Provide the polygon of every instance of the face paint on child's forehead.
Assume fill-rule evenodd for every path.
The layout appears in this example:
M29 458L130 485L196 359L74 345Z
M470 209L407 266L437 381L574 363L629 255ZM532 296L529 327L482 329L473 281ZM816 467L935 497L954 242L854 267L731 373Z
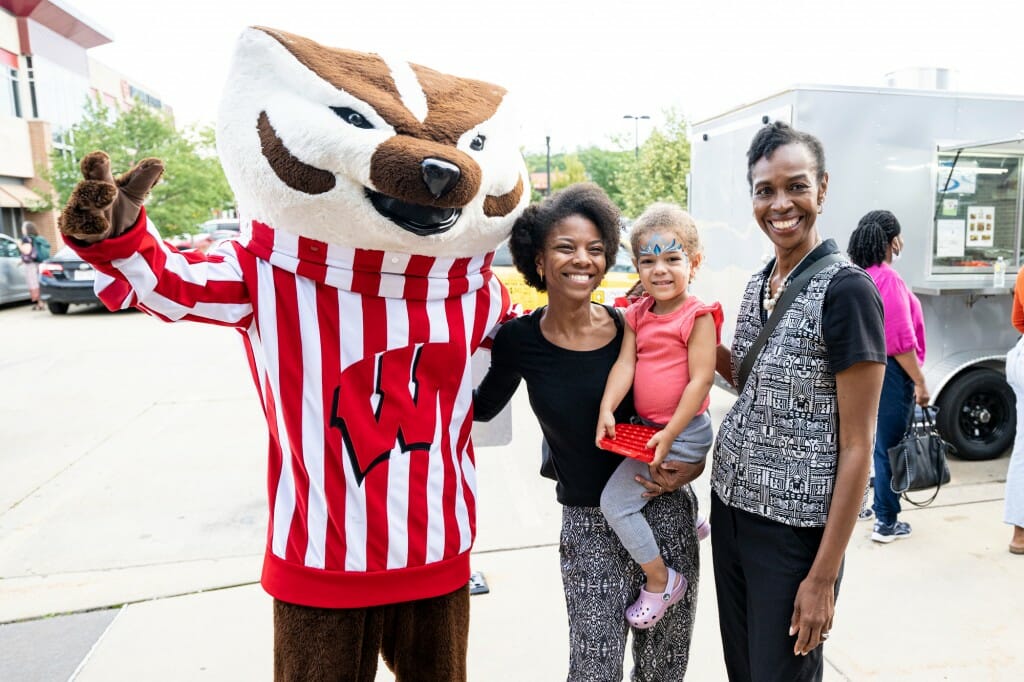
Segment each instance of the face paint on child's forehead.
M639 255L659 255L663 253L678 251L684 251L683 246L673 238L671 241L667 240L661 235L655 235L640 245Z

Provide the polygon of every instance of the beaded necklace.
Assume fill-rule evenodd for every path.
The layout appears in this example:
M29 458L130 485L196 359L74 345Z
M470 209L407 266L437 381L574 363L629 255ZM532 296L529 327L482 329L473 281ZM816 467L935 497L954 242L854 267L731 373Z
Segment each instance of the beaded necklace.
M764 310L770 314L774 309L777 303L784 293L793 275L804 261L821 243L820 241L811 248L791 270L789 274L784 281L780 283L774 295L769 295L771 280L776 271L778 263L777 257L772 269L765 283L765 291L762 306Z

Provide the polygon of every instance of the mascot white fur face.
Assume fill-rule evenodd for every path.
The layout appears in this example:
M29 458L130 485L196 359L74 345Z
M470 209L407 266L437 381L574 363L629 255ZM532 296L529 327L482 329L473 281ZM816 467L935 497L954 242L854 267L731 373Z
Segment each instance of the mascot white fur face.
M322 46L311 40L272 29L250 27L240 37L219 112L218 143L222 164L240 205L249 218L303 237L338 246L435 256L469 257L492 251L507 237L512 223L529 201L528 175L517 145L517 130L502 88L475 80L455 78L415 64L387 61L376 55Z

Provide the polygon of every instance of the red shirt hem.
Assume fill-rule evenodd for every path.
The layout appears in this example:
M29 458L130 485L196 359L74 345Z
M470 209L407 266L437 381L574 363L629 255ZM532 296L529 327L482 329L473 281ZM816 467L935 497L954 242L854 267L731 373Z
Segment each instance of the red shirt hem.
M448 594L468 583L470 572L469 551L447 560L417 567L365 573L317 569L289 563L267 551L265 555L261 583L267 593L278 600L299 605L323 608L362 608L425 599Z

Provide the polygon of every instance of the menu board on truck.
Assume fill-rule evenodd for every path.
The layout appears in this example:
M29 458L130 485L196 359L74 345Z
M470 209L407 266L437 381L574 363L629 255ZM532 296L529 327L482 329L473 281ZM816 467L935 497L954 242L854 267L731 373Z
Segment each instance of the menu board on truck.
M968 248L975 247L993 247L994 223L994 216L995 208L991 206L968 206L967 211L967 224L966 243Z

